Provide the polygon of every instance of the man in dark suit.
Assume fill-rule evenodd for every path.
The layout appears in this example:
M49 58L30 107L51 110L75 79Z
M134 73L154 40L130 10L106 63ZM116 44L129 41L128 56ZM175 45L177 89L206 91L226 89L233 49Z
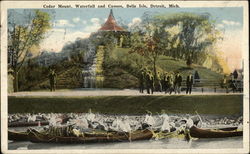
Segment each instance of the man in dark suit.
M175 77L174 85L175 89L175 95L176 93L180 94L181 92L181 87L182 77L178 71Z
M193 75L191 73L187 76L186 83L187 87L186 92L187 95L189 93L190 95L192 91L193 81Z
M49 77L50 85L50 89L51 91L55 91L56 80L56 76L57 76L55 72L55 70L51 69L50 72Z
M147 94L150 94L150 90L152 86L151 85L151 73L148 69L145 73L145 77L146 83Z
M144 82L145 78L145 69L144 68L140 70L139 75L139 89L140 93L143 93L144 91L144 84L145 80Z

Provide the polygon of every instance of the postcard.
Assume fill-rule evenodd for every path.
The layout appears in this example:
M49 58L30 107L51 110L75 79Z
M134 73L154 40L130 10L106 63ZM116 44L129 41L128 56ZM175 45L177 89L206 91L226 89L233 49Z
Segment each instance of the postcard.
M3 153L220 153L249 153L249 46L248 1L94 1L3 1L1 7L1 148Z

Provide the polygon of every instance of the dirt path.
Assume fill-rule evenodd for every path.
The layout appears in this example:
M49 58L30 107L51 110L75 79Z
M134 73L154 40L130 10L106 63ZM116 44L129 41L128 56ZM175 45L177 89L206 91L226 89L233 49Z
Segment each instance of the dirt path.
M10 96L136 96L151 95L153 94L146 94L146 92L142 93L144 94L138 92L138 90L132 90L128 89L122 90L84 90L80 89L72 90L68 90L64 89L66 90L60 90L53 92L47 91L23 92L11 93L7 95ZM237 94L238 95L240 93L234 93L216 92L216 93L213 91L209 92L192 92L191 96L192 95L233 95ZM170 96L169 94L165 94L164 92L155 92L153 95L161 95ZM184 91L183 90L181 94L176 94L172 93L171 95L186 95Z

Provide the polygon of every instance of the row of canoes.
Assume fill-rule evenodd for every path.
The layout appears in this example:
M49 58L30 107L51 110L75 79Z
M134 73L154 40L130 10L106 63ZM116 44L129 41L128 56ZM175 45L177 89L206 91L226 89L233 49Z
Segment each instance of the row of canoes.
M55 136L48 134L43 133L38 131L34 129L28 129L28 131L26 132L22 132L8 131L8 140L22 141L26 141L48 143L96 143L117 142L130 141L145 140L149 140L153 138L155 138L157 133L151 130L137 130L130 133L120 132L104 132L98 133L94 132L90 133L84 133L84 136L79 137L71 136ZM193 126L190 130L190 136L193 138L219 138L230 137L241 136L243 135L243 131L238 131L234 128L223 130L215 129L217 130L207 129L203 129ZM178 133L180 132L174 131L176 132L164 133L160 132L161 134L161 138L164 138L181 137L185 138L185 135Z
M84 137L68 136L55 136L48 134L43 133L38 131L34 129L28 129L28 131L26 132L22 132L8 131L8 140L23 141L29 141L37 143L37 142L46 143L90 143L111 142L116 142L129 141L144 140L148 140L152 138L153 136L153 132L149 130L138 130L130 133L122 132L105 132L99 133L101 132L95 133L97 132L88 133L84 133Z

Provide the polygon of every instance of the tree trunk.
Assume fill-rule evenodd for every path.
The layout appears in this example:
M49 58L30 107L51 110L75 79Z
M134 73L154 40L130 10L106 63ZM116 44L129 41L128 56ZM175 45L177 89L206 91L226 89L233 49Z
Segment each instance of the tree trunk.
M14 83L13 81L14 87L14 92L18 92L18 72L16 71L14 71Z

